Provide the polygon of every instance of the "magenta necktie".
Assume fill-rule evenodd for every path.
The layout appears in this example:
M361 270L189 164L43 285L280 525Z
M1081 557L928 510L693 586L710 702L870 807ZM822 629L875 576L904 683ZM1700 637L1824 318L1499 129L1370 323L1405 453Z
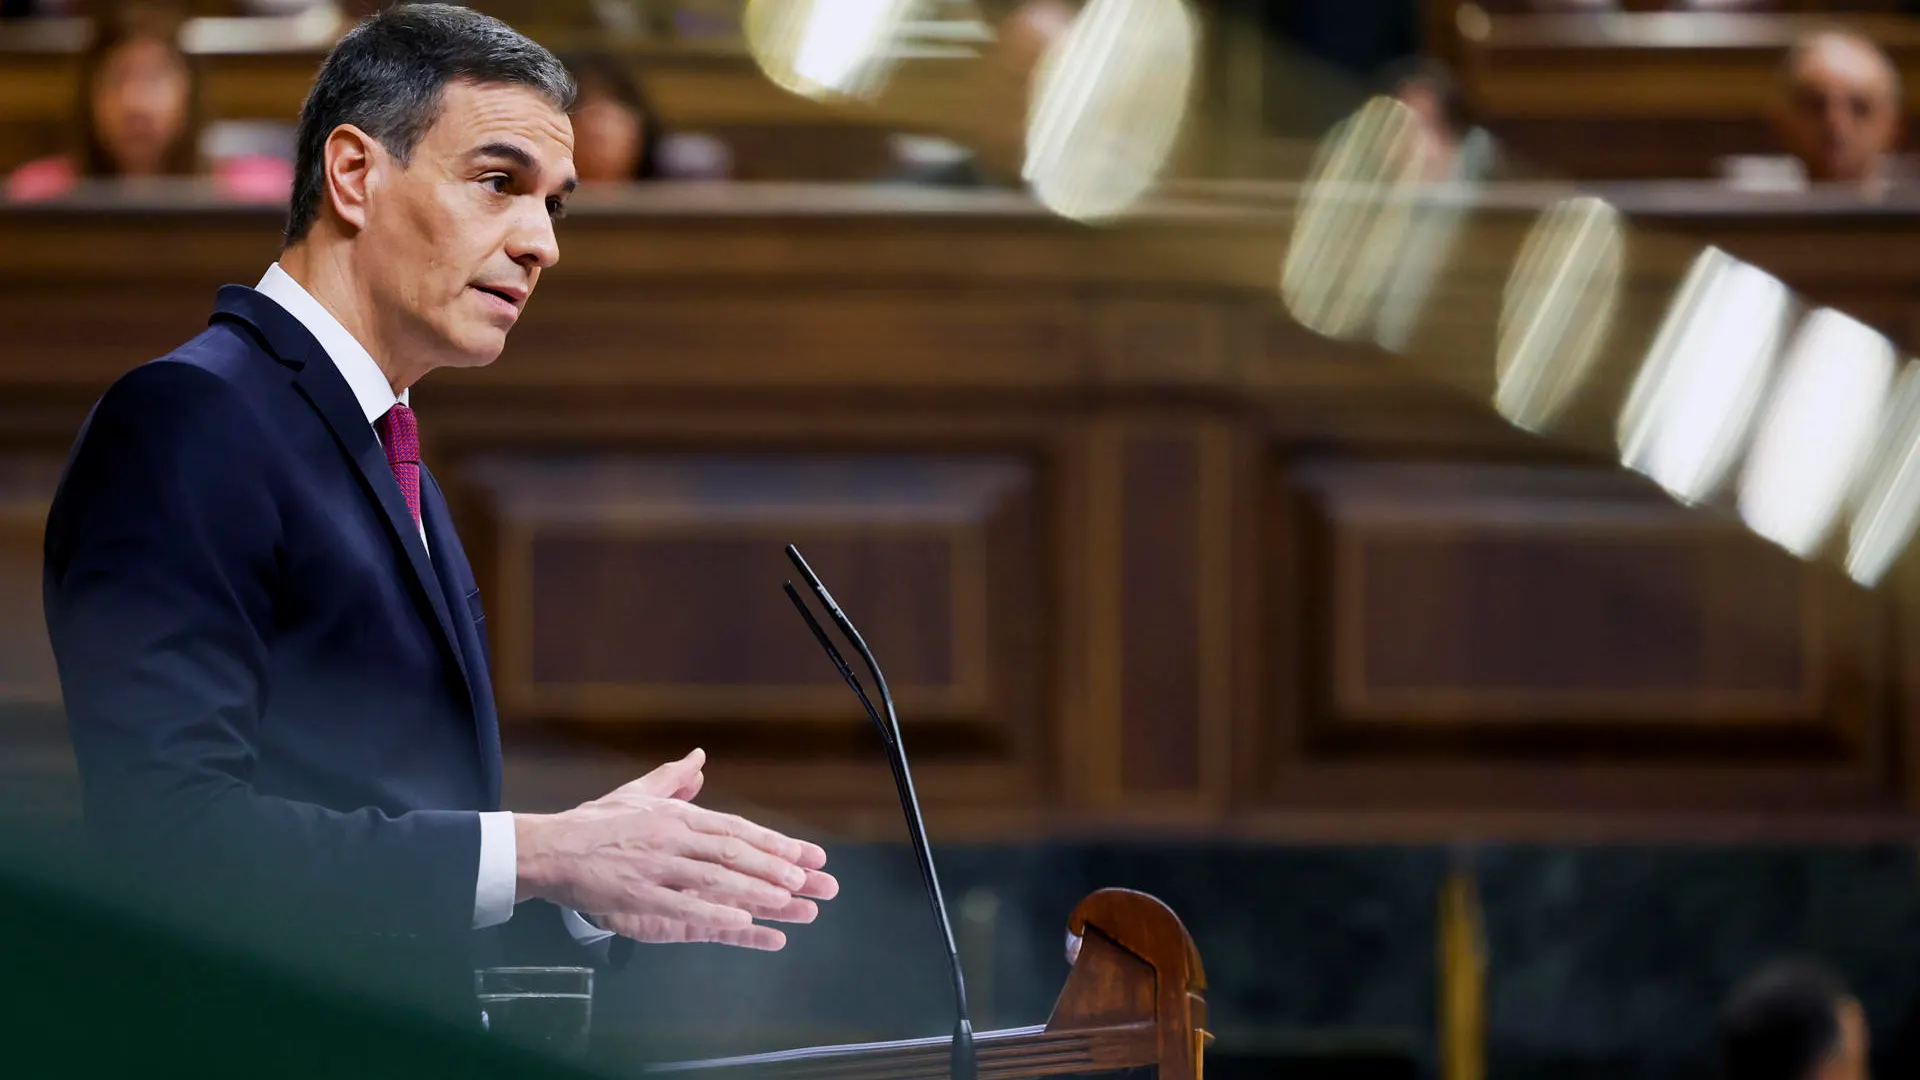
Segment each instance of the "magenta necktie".
M420 526L422 519L420 488L421 463L416 419L408 405L397 403L376 421L375 429L384 446L389 463L416 526Z

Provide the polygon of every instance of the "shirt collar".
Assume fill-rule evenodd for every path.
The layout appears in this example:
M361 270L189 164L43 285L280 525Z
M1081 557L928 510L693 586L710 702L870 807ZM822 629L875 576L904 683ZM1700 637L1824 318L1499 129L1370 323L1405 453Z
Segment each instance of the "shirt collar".
M322 304L275 262L268 268L254 289L283 307L314 336L349 385L370 424L376 421L395 405L408 403L408 390L395 395L387 377L367 351Z

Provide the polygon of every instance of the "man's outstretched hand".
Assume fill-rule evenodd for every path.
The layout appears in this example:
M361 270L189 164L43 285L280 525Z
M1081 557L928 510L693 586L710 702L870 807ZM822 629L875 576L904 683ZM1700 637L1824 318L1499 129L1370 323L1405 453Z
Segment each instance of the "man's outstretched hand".
M711 942L770 951L785 946L785 934L754 920L809 924L818 916L818 902L838 893L838 882L824 871L826 853L817 845L790 838L739 817L702 808L691 802L703 786L704 751L696 750L590 802L555 815L515 815L519 899L544 899L593 915L602 926L624 936L648 943Z

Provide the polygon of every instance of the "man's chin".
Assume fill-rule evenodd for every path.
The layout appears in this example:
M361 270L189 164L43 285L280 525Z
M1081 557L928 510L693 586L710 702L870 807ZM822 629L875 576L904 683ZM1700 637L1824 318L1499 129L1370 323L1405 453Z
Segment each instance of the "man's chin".
M480 368L491 364L503 353L506 337L504 332L490 336L477 336L472 340L460 342L451 356L447 366L465 368Z

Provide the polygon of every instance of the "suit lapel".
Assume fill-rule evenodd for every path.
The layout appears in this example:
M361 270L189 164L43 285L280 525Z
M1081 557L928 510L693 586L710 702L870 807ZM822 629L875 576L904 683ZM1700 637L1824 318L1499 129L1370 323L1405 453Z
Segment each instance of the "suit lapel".
M468 673L449 605L432 568L432 564L382 446L347 384L331 364L308 364L294 381L330 427L360 474L368 494L378 503L391 535L403 547L416 589L431 609L445 645L464 681L468 681Z
M465 657L469 688L473 699L479 749L490 792L490 807L500 806L502 752L495 704L492 694L483 625L476 621L468 600L465 583L473 580L444 496L428 469L422 467L422 498L425 527L429 537L438 584L452 612L458 631L458 646Z
M280 306L251 289L238 286L222 287L214 318L231 317L244 321L256 328L279 360L294 370L294 385L323 418L360 476L364 493L378 505L392 538L404 551L417 600L430 610L446 653L457 669L472 701L472 684L448 604L382 446L346 381L309 332Z

